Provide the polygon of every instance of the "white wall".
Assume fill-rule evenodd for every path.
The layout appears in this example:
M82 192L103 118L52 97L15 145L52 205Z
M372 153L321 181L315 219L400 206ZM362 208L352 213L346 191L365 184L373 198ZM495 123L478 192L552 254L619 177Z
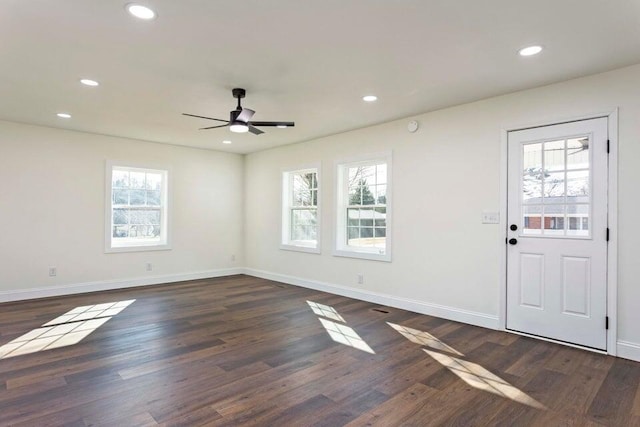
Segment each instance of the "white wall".
M640 297L640 264L637 259L640 230L638 226L640 171L640 65L416 116L421 128L414 135L406 131L407 119L248 155L245 162L246 222L245 229L246 265L258 274L272 273L345 287L354 295L361 291L386 294L397 298L414 300L434 312L446 305L460 318L483 323L483 319L496 320L499 312L500 257L504 247L501 226L480 224L482 210L498 211L500 207L501 133L503 129L530 124L551 123L595 113L609 113L619 106L619 264L618 339L640 344L640 312L637 308ZM339 158L386 150L393 150L393 263L332 257L331 253L334 229L334 161ZM322 161L322 255L279 250L281 168ZM365 284L357 285L356 275L364 272Z
M5 122L0 122L0 295L0 301L24 297L62 293L72 290L71 285L110 281L105 287L112 287L132 279L131 284L177 279L198 273L214 275L216 271L243 265L243 156L85 133ZM106 159L165 165L171 167L172 201L172 250L165 251L104 254L105 163ZM48 277L49 266L57 266L57 277ZM148 262L153 263L153 272L147 272L144 265ZM95 286L80 286L77 291L100 288ZM231 254L236 254L236 262L231 261Z

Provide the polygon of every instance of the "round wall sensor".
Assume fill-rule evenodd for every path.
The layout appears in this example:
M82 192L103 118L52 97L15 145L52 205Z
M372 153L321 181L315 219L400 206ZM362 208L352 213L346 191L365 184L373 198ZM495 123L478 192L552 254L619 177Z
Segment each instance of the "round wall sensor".
M413 120L409 122L407 126L408 131L412 133L416 132L418 130L419 126L418 122L414 120Z

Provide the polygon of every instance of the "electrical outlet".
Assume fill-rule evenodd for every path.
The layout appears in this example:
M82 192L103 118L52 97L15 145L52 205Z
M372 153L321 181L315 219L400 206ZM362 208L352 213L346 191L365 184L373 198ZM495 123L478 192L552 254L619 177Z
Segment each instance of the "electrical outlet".
M234 254L231 255L231 260L232 262L236 261L236 255Z
M357 283L359 284L363 284L364 282L364 277L363 273L359 273L357 276Z
M146 271L152 271L153 268L152 263L146 263Z
M57 276L57 268L55 267L49 267L49 276L52 277Z

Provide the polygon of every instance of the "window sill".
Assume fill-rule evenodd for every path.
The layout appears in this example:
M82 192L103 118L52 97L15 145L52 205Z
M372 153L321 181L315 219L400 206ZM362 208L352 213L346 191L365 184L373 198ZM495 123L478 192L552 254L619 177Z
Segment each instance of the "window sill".
M279 249L283 250L299 252L318 254L322 253L320 247L312 247L295 245L287 244L281 244Z
M391 255L390 253L381 254L377 253L361 251L351 250L333 250L333 256L342 257L363 259L377 261L388 262L392 262Z
M161 245L145 245L129 246L107 247L105 249L105 253L111 253L134 252L162 251L170 250L173 248L167 244L163 244Z

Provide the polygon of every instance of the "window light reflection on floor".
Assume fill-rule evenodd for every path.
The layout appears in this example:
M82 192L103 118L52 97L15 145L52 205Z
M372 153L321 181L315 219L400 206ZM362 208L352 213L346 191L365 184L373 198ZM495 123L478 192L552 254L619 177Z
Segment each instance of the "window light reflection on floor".
M332 307L310 301L307 301L307 303L316 315L325 317L334 320L344 323L346 323L343 317Z
M460 356L464 356L464 355L432 335L426 332L388 322L386 323L410 341L414 343L450 353Z
M346 323L345 319L333 307L307 300L306 302L314 313L318 316L321 323L333 341L349 346L353 348L373 354L376 354L361 337L352 328L340 323ZM323 319L322 317L328 318Z
M475 388L496 394L520 403L539 409L546 409L546 407L518 389L492 373L478 364L453 357L440 353L423 349L428 354L469 385Z
M350 327L328 320L320 318L320 321L332 339L336 342L361 350L372 354L376 354L359 335Z
M75 308L38 328L23 335L0 347L0 359L6 359L12 357L73 345L78 343L136 300L122 301Z

